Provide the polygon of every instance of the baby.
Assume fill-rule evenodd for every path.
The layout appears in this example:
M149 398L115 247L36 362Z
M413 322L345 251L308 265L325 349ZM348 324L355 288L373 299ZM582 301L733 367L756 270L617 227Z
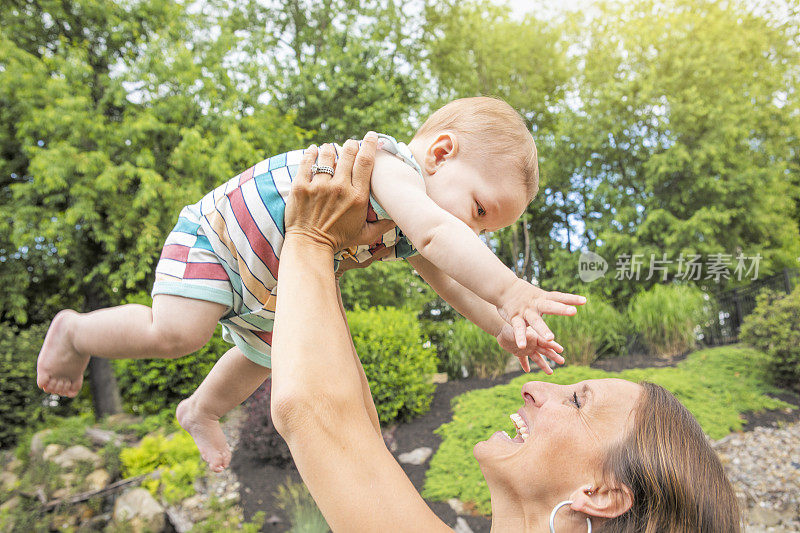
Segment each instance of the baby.
M203 457L215 472L227 467L231 455L217 420L251 395L269 375L279 258L284 234L283 211L304 150L297 150L266 159L205 195L199 202L184 208L166 242L156 269L152 307L131 304L82 314L69 310L60 311L50 326L37 362L37 383L44 391L72 397L79 393L90 355L107 358L175 358L194 352L209 340L218 322L222 324L224 338L236 346L223 355L194 394L179 404L176 414L180 425L192 435ZM337 255L337 260L405 259L454 309L497 338L501 347L517 356L528 371L527 357L533 357L546 373L551 371L544 357L563 363L559 346L540 316L545 313L571 316L584 297L544 291L516 277L479 238L479 234L498 230L517 221L539 189L536 146L522 118L505 102L483 96L452 101L431 115L407 146L386 135L378 135L367 221L382 224L383 235L373 244L351 248ZM335 155L331 147L322 147L316 173L333 173ZM372 405L368 385L364 383L365 402ZM373 406L370 414L377 429L378 425ZM376 142L372 132L365 141Z

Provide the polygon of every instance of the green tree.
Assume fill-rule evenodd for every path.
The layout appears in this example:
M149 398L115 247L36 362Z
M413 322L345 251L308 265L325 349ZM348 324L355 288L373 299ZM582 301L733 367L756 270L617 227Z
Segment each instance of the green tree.
M120 4L89 1L8 2L0 10L0 98L3 120L0 130L2 146L2 211L0 260L6 265L0 277L9 290L2 294L2 318L22 323L47 321L59 307L70 307L85 311L119 303L127 293L149 289L159 250L182 205L195 201L207 190L269 154L293 148L306 137L289 116L258 100L265 90L246 68L234 72L225 65L228 57L237 57L236 19L228 19L223 9L194 12L179 4L154 0Z
M797 197L797 155L791 139L797 136L798 117L796 95L798 52L796 33L788 22L778 22L737 2L694 1L666 2L644 0L631 3L601 3L601 14L581 20L575 28L577 62L573 90L576 97L565 112L557 134L563 142L554 171L573 181L572 192L578 210L580 243L611 260L622 253L671 258L693 254L761 255L760 271L766 274L794 264L800 251L800 237L792 199ZM621 300L641 288L606 280L602 289Z
M510 227L492 235L489 242L501 259L525 279L550 279L569 251L569 239L558 238L559 232L571 230L568 219L574 212L566 198L570 190L569 176L552 171L561 144L555 135L571 77L569 59L560 21L529 15L521 20L515 18L506 6L474 2L431 2L426 11L426 34L427 63L436 81L436 104L458 97L488 95L503 98L523 116L530 127L537 145L540 165L540 192L521 219Z
M419 102L422 80L418 66L419 43L411 37L420 25L419 17L396 0L324 0L320 2L305 0L288 0L278 3L248 2L243 9L244 18L254 22L247 38L269 40L275 44L257 58L263 66L263 76L272 103L283 112L296 114L296 124L312 133L313 142L341 142L352 137L361 138L370 128L404 139L411 133L409 118Z

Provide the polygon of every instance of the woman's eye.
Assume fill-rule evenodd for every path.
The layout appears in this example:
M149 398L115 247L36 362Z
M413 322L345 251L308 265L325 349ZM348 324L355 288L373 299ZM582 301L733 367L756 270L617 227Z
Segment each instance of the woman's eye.
M486 212L483 207L479 204L477 204L477 211L479 216L482 216L486 214Z
M580 408L581 406L581 405L578 399L577 394L575 391L573 394L573 400L577 408Z

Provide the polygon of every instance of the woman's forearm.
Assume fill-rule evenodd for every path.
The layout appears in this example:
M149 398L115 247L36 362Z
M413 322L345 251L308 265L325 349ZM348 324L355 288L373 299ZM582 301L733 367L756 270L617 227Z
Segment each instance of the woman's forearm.
M323 397L328 404L345 405L362 405L360 377L353 362L351 341L339 307L333 268L333 257L330 248L316 243L304 237L288 234L283 245L279 273L280 282L277 299L277 309L273 339L273 373L272 400L275 404L273 411L277 416L289 420L276 420L276 424L293 422L294 417L288 413L308 402ZM287 432L293 427L286 427Z

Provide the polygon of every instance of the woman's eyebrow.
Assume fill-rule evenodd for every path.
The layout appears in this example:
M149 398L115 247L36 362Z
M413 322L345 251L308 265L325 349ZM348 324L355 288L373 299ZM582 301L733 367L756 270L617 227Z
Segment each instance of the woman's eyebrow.
M584 384L581 390L581 392L584 396L584 402L586 403L594 397L594 389L588 384Z

